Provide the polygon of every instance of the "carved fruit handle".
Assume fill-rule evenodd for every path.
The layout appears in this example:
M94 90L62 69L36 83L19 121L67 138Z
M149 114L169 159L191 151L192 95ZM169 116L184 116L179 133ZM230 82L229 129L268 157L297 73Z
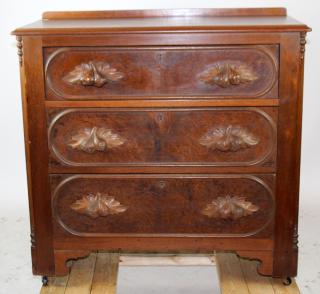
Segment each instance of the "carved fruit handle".
M232 196L226 195L228 196L220 197L216 198L204 208L201 212L204 215L210 218L225 219L231 219L235 220L252 214L258 211L259 207L248 201L246 201L244 197Z
M95 193L97 194L89 194L85 196L71 204L70 208L80 214L84 214L92 218L103 217L108 215L112 215L119 214L125 212L128 208L117 201L114 197L107 194Z
M247 130L247 129L240 126L235 126L230 125L217 127L211 129L205 134L200 138L199 143L204 146L211 150L218 150L224 152L233 152L237 151L241 149L246 149L254 146L258 144L260 140L254 135Z
M96 127L91 128L83 128L78 130L77 134L72 136L70 141L68 142L68 146L74 149L82 151L88 153L93 153L97 151L105 151L108 149L112 149L120 146L124 144L126 140L116 133L110 129L102 127Z
M223 88L226 88L255 81L258 78L254 72L247 65L243 64L239 65L235 65L230 63L226 63L222 64L217 63L202 73L200 75L199 79L203 82L210 85L216 85Z
M124 76L124 74L111 67L108 63L91 61L89 62L78 65L70 72L63 78L67 83L77 85L98 87L99 88L103 86L108 83L120 81Z

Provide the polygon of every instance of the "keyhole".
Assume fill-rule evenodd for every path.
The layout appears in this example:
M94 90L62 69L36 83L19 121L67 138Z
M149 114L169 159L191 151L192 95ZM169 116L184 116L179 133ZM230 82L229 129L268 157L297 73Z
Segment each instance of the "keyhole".
M161 122L164 120L164 116L163 113L158 113L157 115L157 119L160 123Z
M165 181L161 181L159 182L159 186L161 189L165 188L166 184Z

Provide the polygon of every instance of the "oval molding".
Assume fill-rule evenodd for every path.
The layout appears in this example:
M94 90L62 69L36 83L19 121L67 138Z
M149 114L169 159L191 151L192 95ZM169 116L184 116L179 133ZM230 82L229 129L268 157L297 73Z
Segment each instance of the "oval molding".
M177 166L207 166L211 167L230 166L252 166L261 164L267 160L273 153L275 151L277 139L276 130L276 124L270 116L264 111L255 107L231 107L227 108L219 107L213 107L211 108L191 109L153 109L152 112L160 112L197 111L250 111L262 116L270 127L272 138L269 140L266 152L254 160L249 162L214 162L210 163L206 162L151 162L145 163L137 162L101 163L84 162L80 163L71 161L63 156L53 142L52 137L52 133L57 122L66 115L76 112L127 112L125 111L147 112L151 109L130 109L126 108L113 110L100 108L98 109L90 109L76 108L61 110L52 120L48 129L48 144L51 152L55 159L63 165L68 166L80 167L85 166L96 166L100 167L117 166L169 166L173 164Z
M48 88L57 96L65 100L77 100L75 99L85 100L89 99L92 100L97 99L102 100L115 99L120 98L124 95L107 95L109 94L101 95L87 94L77 95L73 95L61 92L60 90L53 86L53 82L48 72L50 65L61 53L71 51L79 51L91 53L94 51L99 51L132 50L161 50L159 47L151 47L147 49L143 47L129 47L123 48L119 47L107 48L100 48L98 49L94 47L90 48L82 48L62 47L51 53L46 62L44 72ZM224 96L229 98L246 96L252 98L258 98L264 95L271 90L277 81L278 73L278 65L277 61L269 49L262 45L253 45L251 46L208 47L198 46L193 48L192 50L210 50L214 51L231 50L255 50L266 57L272 68L272 76L269 83L264 88L257 91L257 92L245 94L228 94L220 93L222 94L213 93L210 95L190 95L190 97L195 97L208 96L214 98L218 98ZM190 50L190 48L184 47L178 48L166 47L162 50L179 51ZM175 98L180 97L189 97L189 95L169 95ZM145 99L136 95L134 99ZM230 60L234 62L239 60Z
M246 179L257 183L263 187L269 194L271 203L270 202L271 208L268 217L262 226L253 231L242 234L181 234L177 233L165 234L154 234L118 233L91 233L79 232L71 228L62 221L57 211L57 199L58 199L60 190L66 185L77 179L88 179L92 178L96 179L113 178L122 178L129 179L127 178L138 179L135 175L129 176L131 175L74 175L66 178L59 183L53 192L52 201L52 214L62 229L72 235L83 237L121 237L125 236L140 237L196 237L217 237L221 238L236 237L249 237L257 234L267 227L269 225L273 218L275 210L275 198L274 193L267 183L259 177L251 175L201 175L195 176L182 175L182 178L188 179L189 178L205 178L226 179L224 178L233 179ZM139 175L139 178L154 178L159 179L170 178L168 179L177 178L181 178L181 175L170 176L146 175Z

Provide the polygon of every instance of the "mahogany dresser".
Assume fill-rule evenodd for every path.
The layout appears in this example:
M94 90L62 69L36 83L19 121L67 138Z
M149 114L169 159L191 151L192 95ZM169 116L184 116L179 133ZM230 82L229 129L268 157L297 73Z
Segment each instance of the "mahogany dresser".
M13 31L17 37L21 79L31 222L31 249L34 275L67 275L66 261L86 256L92 251L103 250L129 252L194 252L233 251L240 256L261 261L258 270L260 274L283 278L295 276L297 272L298 238L297 230L298 216L300 149L304 60L307 26L287 16L284 8L258 9L202 9L64 12L45 12L42 20Z

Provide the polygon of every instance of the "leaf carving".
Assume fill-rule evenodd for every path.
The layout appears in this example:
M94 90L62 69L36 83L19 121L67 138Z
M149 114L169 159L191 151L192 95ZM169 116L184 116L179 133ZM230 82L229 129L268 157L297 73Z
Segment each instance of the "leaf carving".
M115 82L123 78L124 75L120 72L113 68L107 63L103 62L99 62L90 61L90 62L81 64L76 66L73 70L64 77L64 80L69 83L78 85L87 86L101 87L107 83L111 82Z
M217 150L226 152L231 151L236 151L254 146L259 143L259 139L249 132L244 128L240 126L234 126L230 125L226 127L220 127L214 128L210 130L199 140L200 144L212 150Z
M246 65L243 64L238 66L227 63L225 64L221 64L217 63L212 67L200 74L200 80L205 83L211 85L216 85L220 87L225 88L232 86L248 83L257 80L258 78L254 72Z
M77 134L73 136L68 144L71 148L83 151L88 153L92 153L96 151L105 151L109 149L115 148L125 143L125 139L119 135L111 131L110 129L106 128L92 127L94 128L84 128L79 130Z
M215 199L210 203L202 210L202 214L207 216L210 218L231 219L235 220L240 218L246 216L250 215L259 210L259 207L255 205L248 201L246 201L244 197L232 196L227 196L223 197L219 197Z
M114 197L106 194L96 193L98 194L91 194L84 196L80 199L74 202L70 207L78 213L86 215L92 218L103 217L109 215L113 215L125 212L129 208L119 203L121 202L116 201Z

